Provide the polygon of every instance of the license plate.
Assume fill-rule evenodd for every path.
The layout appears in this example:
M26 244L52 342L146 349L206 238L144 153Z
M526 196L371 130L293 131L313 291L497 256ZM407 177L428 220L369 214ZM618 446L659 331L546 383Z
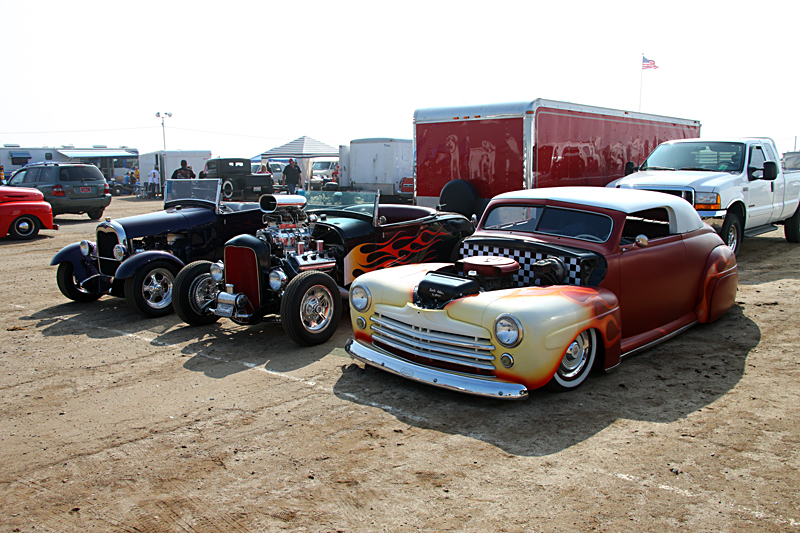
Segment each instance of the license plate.
M261 187L259 186L254 186L253 190L255 191L253 192L259 192L261 191Z
M91 192L91 188L89 187L80 187L80 192L83 193L89 193Z
M234 306L233 304L220 303L215 310L215 315L229 318L233 316Z

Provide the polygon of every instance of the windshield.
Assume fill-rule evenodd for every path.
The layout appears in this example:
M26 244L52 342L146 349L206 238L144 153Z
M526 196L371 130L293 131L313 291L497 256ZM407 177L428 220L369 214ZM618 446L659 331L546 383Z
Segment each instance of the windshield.
M183 200L198 200L207 201L216 204L218 203L219 184L219 180L215 179L169 179L165 180L164 199L165 204L172 202Z
M709 171L742 172L745 147L743 143L718 142L663 143L654 150L640 168L640 170L690 170Z
M530 233L536 233L567 237L594 242L605 242L610 237L613 225L612 219L606 215L590 212L544 206L501 205L494 208L487 214L482 227L487 230L501 230Z
M324 209L328 211L332 209L366 214L371 217L374 216L378 198L377 192L361 191L305 191L305 195L307 199L307 209Z
M326 170L332 168L333 162L315 162L312 166L312 170Z

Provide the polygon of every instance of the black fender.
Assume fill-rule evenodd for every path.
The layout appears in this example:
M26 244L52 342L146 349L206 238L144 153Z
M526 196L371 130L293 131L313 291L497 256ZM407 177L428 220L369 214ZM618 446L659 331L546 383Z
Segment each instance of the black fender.
M185 263L172 254L165 251L154 250L137 253L126 260L118 267L114 275L115 279L126 279L136 274L144 265L157 260L165 260L174 264L179 272L185 265Z
M98 274L96 266L85 257L80 250L80 243L73 243L61 249L52 259L50 265L55 266L59 265L64 262L71 262L73 266L74 275L78 282L82 282L92 276ZM90 241L90 245L93 250L95 249L95 244Z

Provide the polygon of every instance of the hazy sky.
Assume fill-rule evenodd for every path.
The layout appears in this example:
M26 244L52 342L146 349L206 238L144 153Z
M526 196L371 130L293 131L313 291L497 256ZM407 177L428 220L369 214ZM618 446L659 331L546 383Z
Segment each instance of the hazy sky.
M135 2L3 0L0 36L4 59L0 114L0 143L16 143L25 147L73 145L130 146L145 152L162 149L162 129L156 111L174 113L166 122L166 149L210 149L214 156L249 157L304 135L335 146L366 137L412 138L413 110L426 107L549 99L637 111L645 112L701 120L703 137L771 136L781 152L793 149L800 129L796 72L800 2L680 1L663 2L417 1L375 2L333 1L139 1ZM660 68L641 72L642 53Z

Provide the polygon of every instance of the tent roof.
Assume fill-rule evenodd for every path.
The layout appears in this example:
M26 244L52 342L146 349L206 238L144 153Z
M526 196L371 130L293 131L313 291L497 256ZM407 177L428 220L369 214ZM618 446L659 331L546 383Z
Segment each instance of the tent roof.
M299 158L328 157L338 157L339 153L338 149L306 136L303 136L284 145L268 150L261 155L267 158L284 158L288 157Z

